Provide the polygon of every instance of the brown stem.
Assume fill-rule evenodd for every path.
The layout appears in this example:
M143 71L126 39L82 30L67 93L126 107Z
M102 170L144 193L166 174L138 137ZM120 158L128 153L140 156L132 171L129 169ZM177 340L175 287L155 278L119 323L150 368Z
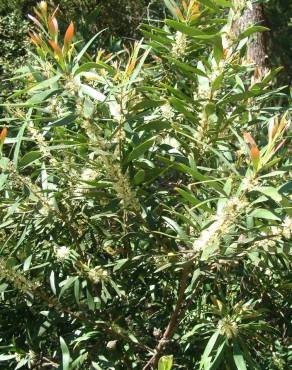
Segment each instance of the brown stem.
M146 370L151 366L156 366L158 362L160 354L162 353L167 343L172 337L177 326L179 316L181 312L182 305L184 301L184 296L188 281L188 276L193 262L189 262L191 263L186 264L183 269L181 275L180 283L180 287L178 292L178 296L174 311L171 316L168 324L166 328L162 337L158 343L154 351L154 355L150 359L143 368L142 370Z

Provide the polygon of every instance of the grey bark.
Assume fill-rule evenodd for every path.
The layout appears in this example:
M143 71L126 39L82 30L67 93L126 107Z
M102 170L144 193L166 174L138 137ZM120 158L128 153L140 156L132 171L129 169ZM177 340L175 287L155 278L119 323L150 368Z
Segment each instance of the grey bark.
M258 32L253 35L249 41L247 48L247 59L252 62L257 66L256 70L260 77L265 73L268 67L267 44L267 32ZM245 9L242 14L240 18L236 21L233 27L233 31L236 37L243 31L247 28L253 25L258 25L265 26L266 24L263 5L259 3L254 3L251 9Z

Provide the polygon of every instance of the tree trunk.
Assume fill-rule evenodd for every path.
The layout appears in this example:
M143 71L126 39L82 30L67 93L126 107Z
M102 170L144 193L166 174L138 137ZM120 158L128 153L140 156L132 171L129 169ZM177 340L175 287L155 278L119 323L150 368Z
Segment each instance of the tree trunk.
M247 61L256 64L255 79L259 79L266 73L268 66L267 45L266 32L259 32L254 34L251 38L248 43L247 50ZM236 37L247 28L253 25L265 25L266 23L263 5L259 3L255 3L252 5L252 9L247 8L243 12L239 19L234 23L233 27L233 31Z

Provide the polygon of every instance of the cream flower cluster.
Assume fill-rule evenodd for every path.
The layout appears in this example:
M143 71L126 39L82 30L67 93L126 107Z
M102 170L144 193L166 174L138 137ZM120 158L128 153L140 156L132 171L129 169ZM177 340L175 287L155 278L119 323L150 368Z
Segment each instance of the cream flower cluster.
M170 121L175 115L174 111L168 101L167 103L166 103L160 107L160 109L162 116L166 119Z
M118 198L120 199L124 209L136 211L140 209L140 206L135 193L131 186L130 181L126 173L123 173L119 164L119 160L115 153L109 152L107 145L104 141L101 136L98 136L95 127L88 121L84 121L82 126L85 130L90 140L91 144L99 149L99 158L105 169L109 178L113 184L113 188L115 191ZM100 151L103 151L102 155L100 155Z
M229 339L230 339L237 336L238 332L238 328L237 323L228 316L218 322L218 327L220 334L225 336Z
M280 226L273 226L271 229L273 234L276 235L283 237L286 239L291 239L292 233L292 218L288 216L286 216L283 222Z
M185 55L187 46L187 39L186 35L179 31L177 31L175 37L175 42L173 45L172 50L171 52L173 56L179 58Z
M88 271L88 273L87 273L90 280L94 283L98 283L102 281L107 281L109 278L108 272L100 266L96 266Z
M70 248L69 248L65 246L60 246L62 247L54 247L54 252L56 257L59 262L64 262L70 255Z
M213 223L209 227L202 231L201 235L195 241L193 244L193 250L197 252L204 249L213 243L219 244L219 241L222 234L227 233L230 227L233 223L237 216L247 204L245 200L237 197L233 197L228 200L224 207L218 211Z

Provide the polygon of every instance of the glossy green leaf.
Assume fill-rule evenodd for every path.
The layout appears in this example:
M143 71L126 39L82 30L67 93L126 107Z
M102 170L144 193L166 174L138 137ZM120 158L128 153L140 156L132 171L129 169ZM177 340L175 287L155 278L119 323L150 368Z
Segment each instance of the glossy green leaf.
M62 354L62 370L70 370L70 355L68 347L64 339L60 336L60 343Z
M206 346L201 359L200 364L200 370L206 368L206 365L208 369L210 363L210 359L209 357L211 353L215 346L219 336L219 330L216 330L210 338Z
M158 366L158 370L171 370L173 365L173 355L167 355L169 356L164 356L159 359Z
M41 158L41 153L38 151L32 151L27 153L20 159L19 163L19 167L23 168L30 165L36 161L40 158Z
M247 370L246 361L245 363L244 357L240 349L240 347L237 341L235 340L233 344L233 355L234 361L236 365L238 370Z
M128 162L132 161L142 156L148 149L152 147L155 141L156 140L152 138L152 139L146 141L142 143L133 149L128 156L127 159Z
M269 28L262 26L252 26L248 28L245 31L240 34L239 39L240 40L246 37L248 37L253 34L259 32L269 31Z
M272 199L276 202L280 202L282 199L281 193L280 195L278 191L278 190L272 187L256 187L255 190L267 196Z
M270 211L266 209L257 209L251 212L250 216L257 218L280 221L280 218Z
M182 23L172 20L167 19L166 22L166 24L183 33L189 36L191 36L197 39L204 40L214 40L217 36L217 34L209 34L205 33L194 27L188 26L186 24Z

